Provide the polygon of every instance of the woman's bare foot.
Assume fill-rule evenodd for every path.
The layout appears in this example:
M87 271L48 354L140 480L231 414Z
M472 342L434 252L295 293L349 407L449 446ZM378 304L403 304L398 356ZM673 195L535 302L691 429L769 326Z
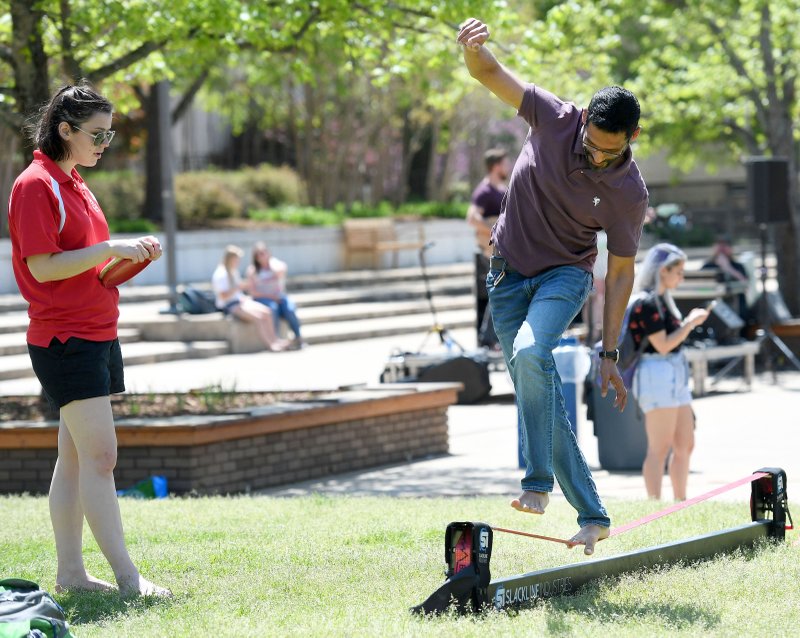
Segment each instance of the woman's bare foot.
M591 524L582 527L578 533L570 539L570 544L567 546L571 549L577 545L585 544L584 554L589 555L593 555L596 542L608 538L610 531L608 527L604 527L597 525Z
M158 586L140 576L137 582L130 583L126 582L119 584L120 594L123 597L148 596L154 596L158 597L171 598L173 595L169 589Z
M545 492L524 491L520 497L511 501L511 507L521 512L541 515L544 514L545 509L549 502L549 495Z
M84 572L83 574L73 575L63 575L57 576L55 588L55 593L64 593L77 590L88 591L116 591L117 587L113 584L94 577Z

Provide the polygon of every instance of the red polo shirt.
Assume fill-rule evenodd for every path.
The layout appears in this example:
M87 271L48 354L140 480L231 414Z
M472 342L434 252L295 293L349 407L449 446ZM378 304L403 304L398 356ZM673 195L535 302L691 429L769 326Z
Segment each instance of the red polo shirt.
M33 161L14 183L9 203L9 227L12 246L12 265L20 292L29 304L30 323L27 334L28 343L46 348L54 337L63 343L72 336L94 341L114 340L117 336L118 306L118 289L102 287L98 277L102 264L64 280L38 283L27 267L26 260L31 255L59 253L84 248L109 239L109 229L102 210L76 170L67 175L49 157L36 150Z

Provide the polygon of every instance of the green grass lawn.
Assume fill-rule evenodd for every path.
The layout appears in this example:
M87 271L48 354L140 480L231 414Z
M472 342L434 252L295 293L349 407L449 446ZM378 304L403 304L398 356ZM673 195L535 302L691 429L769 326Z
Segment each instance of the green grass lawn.
M478 617L417 618L407 609L423 600L444 581L444 529L450 521L471 520L563 537L575 532L574 512L560 499L552 502L544 519L515 513L502 498L413 499L316 497L284 499L258 497L121 501L130 552L145 576L174 590L175 599L122 601L114 594L70 594L55 597L64 606L76 637L225 636L481 636L692 636L793 635L800 623L800 547L766 545L754 550L693 565L641 573L588 588L576 596L550 600L518 613L490 612ZM0 499L0 577L27 577L52 592L55 578L55 554L46 498L4 497ZM599 544L595 557L599 558L743 524L749 521L747 505L710 501L688 509ZM491 574L496 578L594 558L552 543L496 533ZM654 510L651 502L608 502L617 525ZM93 575L113 581L110 570L86 529L86 563ZM797 531L786 536L795 541Z

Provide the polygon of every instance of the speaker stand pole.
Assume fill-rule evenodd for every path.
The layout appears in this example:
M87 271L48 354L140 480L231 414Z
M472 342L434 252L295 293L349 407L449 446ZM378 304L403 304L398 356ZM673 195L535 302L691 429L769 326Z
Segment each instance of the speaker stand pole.
M464 352L464 348L452 337L447 329L439 323L432 296L426 265L425 256L425 252L428 248L430 244L424 244L419 251L419 257L426 294L429 304L433 319L433 326L429 328L418 350L421 353L431 333L436 333L439 335L440 343L449 350L454 346L458 348L460 352Z
M761 339L766 338L777 347L796 368L800 371L800 361L788 347L774 332L772 328L768 304L766 281L767 281L767 267L766 263L767 245L767 223L760 223L759 227L761 247L761 295L759 303L759 320L763 333ZM773 363L771 353L765 352L765 362L767 371L771 373L774 384L777 384L777 370Z

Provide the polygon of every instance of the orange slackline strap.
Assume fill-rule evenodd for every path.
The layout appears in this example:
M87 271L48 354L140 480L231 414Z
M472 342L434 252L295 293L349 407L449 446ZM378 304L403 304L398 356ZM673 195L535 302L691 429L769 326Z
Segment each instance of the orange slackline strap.
M675 504L669 507L618 527L611 530L609 537L616 536L657 519L713 497L717 495L769 475L763 472L757 472L698 496ZM491 527L495 531L507 533L560 543L570 546L575 544L569 540L503 528L497 527Z
M493 531L502 532L543 540L551 541L569 545L574 545L568 540L525 532L492 526L491 528Z

